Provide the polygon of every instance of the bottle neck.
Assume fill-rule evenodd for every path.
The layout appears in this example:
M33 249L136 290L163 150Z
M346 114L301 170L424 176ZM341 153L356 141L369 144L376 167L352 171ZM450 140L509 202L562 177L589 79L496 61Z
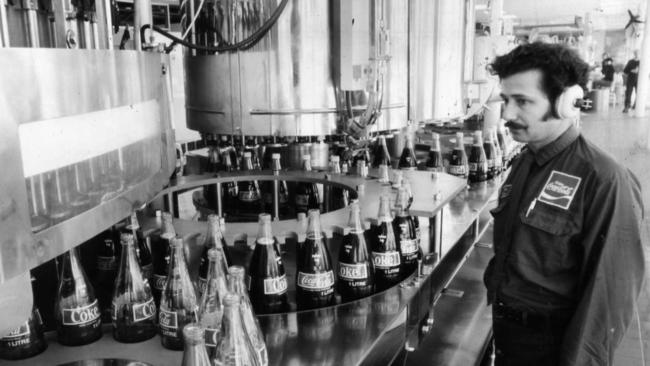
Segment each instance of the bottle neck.
M311 166L311 162L309 160L305 159L304 161L303 159L303 170L306 171L310 171L312 170Z
M263 245L268 245L273 244L274 241L272 231L271 223L269 222L264 221L260 223L260 225L258 231L257 239L257 243Z
M464 150L464 136L462 135L457 135L456 139L457 139L456 145L456 149L460 150Z
M230 338L231 341L240 337L243 336L243 329L241 320L240 303L233 304L227 303L224 305L223 322L222 321L224 334L222 336L226 339Z
M187 272L186 263L184 258L183 247L182 245L172 245L170 248L171 251L169 267L171 269L175 268L179 268L180 273ZM171 270L169 274L172 274Z
M247 290L242 276L234 275L235 276L231 275L229 277L228 286L228 290L233 293L235 294L242 295L247 295Z
M360 211L359 206L355 205L350 213L349 224L351 231L351 232L356 234L364 232L362 222L361 223Z
M162 237L163 237L170 241L172 237L173 239L176 235L175 229L174 229L171 217L168 219L163 216L163 221L161 238Z
M252 159L249 157L245 157L242 166L242 170L248 171L253 170L253 168Z
M78 279L82 277L81 270L81 265L77 256L77 248L73 248L64 254L62 264L62 278L72 279Z
M441 151L440 146L440 142L439 138L435 137L434 139L433 137L432 143L430 149L430 151L437 151L437 152Z
M209 226L208 231L205 242L207 248L222 248L222 237L220 225L218 219L209 222Z
M378 219L381 222L390 222L392 221L392 217L388 200L380 200L380 205Z
M316 215L317 216L310 216L309 218L307 230L306 234L308 239L321 239L322 237L321 227L320 222L320 217Z

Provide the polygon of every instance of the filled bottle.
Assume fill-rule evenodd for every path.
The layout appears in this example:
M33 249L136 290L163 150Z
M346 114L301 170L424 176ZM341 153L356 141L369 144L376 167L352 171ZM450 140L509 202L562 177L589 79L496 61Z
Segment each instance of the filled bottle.
M485 152L483 146L482 135L481 131L475 131L473 135L474 141L470 151L469 162L469 182L481 182L487 180L488 168L488 164Z
M468 160L464 145L464 136L462 132L456 132L456 145L452 151L448 168L448 173L452 175L457 176L461 178L468 178Z
M305 213L312 209L320 209L320 198L317 183L300 181L296 185L294 199L296 213L304 212ZM303 171L311 171L311 155L303 155L302 159L303 163Z
M56 321L57 337L60 344L71 346L83 345L91 343L102 337L100 312L99 305L92 286L88 280L79 260L76 248L72 249L64 254L61 261L60 280L58 287L54 313Z
M209 265L206 288L201 298L199 308L199 322L205 329L205 342L210 358L214 358L223 314L223 299L226 295L228 291L226 275L221 265L224 263L222 252L212 247L208 252L208 260Z
M111 319L111 302L113 290L113 286L117 275L119 260L119 232L113 227L101 233L97 238L97 255L95 265L94 286L96 290L96 294L102 314L102 320L108 323Z
M401 260L399 244L396 239L393 231L392 218L390 208L390 197L381 195L378 218L378 225L372 228L371 242L371 255L375 269L375 286L378 291L383 290L392 286L401 280Z
M440 172L444 172L444 163L440 145L440 136L436 133L432 133L432 141L431 146L429 152L428 158L425 164L426 170L431 171Z
M156 307L150 286L143 273L138 262L135 247L135 237L129 233L122 233L121 238L122 247L120 264L117 278L115 282L112 303L112 316L113 336L118 342L131 343L143 341L154 337L157 331L156 322Z
M200 324L194 323L190 323L184 326L183 331L184 342L185 344L182 362L181 366L211 366L213 365L206 349L206 343L204 339L204 334L206 331Z
M350 232L344 236L339 252L338 269L338 292L344 301L349 301L368 296L372 294L374 290L374 268L369 254L365 236L365 231L361 220L360 209L358 202L353 202L350 206L351 210L348 225Z
M374 151L374 157L372 166L379 169L379 166L384 165L391 167L391 158L387 148L385 136L378 136L376 145Z
M232 262L229 257L226 242L221 231L220 218L214 214L210 214L207 219L208 225L208 229L203 246L203 250L199 266L198 283L197 289L199 297L204 292L208 277L209 263L208 253L210 249L214 248L221 252L220 261L221 272L225 274L230 263Z
M129 219L127 220L126 231L132 233L134 237L136 254L144 277L147 281L151 281L153 277L153 259L149 248L143 234L135 211L133 211Z
M349 192L347 189L337 186L333 185L329 185L329 211L336 210L349 205ZM333 175L342 175L339 156L334 155L330 157L330 161L329 172Z
M252 344L243 323L240 307L241 305L240 296L236 294L228 294L224 299L224 312L221 330L221 334L214 361L215 365L256 366L262 366L259 362Z
M280 217L290 217L289 196L289 189L286 181L282 180L277 180L278 198L278 208ZM274 212L274 181L266 181L263 185L264 212ZM278 153L273 153L271 159L270 165L264 168L267 169L272 169L276 175L282 170L281 161L281 155Z
M419 239L416 231L415 218L408 213L408 196L405 187L400 187L398 191L395 207L397 214L393 221L393 230L400 249L400 258L402 269L402 277L408 277L418 266L418 261L421 257L421 250L419 244Z
M44 328L42 319L37 307L34 303L30 315L20 326L13 329L0 338L0 359L13 360L25 359L34 356L43 352L48 346L44 336Z
M277 239L272 235L271 220L271 215L264 213L259 215L259 228L254 251L249 266L251 282L250 286L251 300L256 313L263 314L288 311L287 287L288 289L286 275L280 251L279 251Z
M179 350L183 349L182 329L186 324L198 321L198 301L195 287L190 278L186 263L184 256L183 245L183 240L180 238L174 238L171 243L169 272L161 299L159 311L159 325L161 337L161 342L163 347L174 350Z
M241 317L247 334L255 351L255 355L260 365L264 366L268 366L268 354L262 331L259 322L256 317L251 303L249 298L244 279L245 273L243 266L231 266L228 271L228 288L230 292L239 296L240 300L240 307Z
M172 239L176 237L176 233L173 224L173 219L171 213L167 212L162 212L161 216L162 220L161 226L161 231L157 234L151 236L151 246L154 270L152 285L151 287L155 302L159 306L162 293L164 289L166 280L168 275L168 268L170 260L170 244Z
M415 153L414 143L414 139L413 134L407 133L405 138L406 142L401 155L398 165L399 169L404 170L417 170L417 161Z
M303 244L300 255L297 261L296 292L297 304L299 309L308 309L334 305L334 295L335 277L332 267L330 254L326 242L325 236L321 229L320 218L320 212L317 210L309 210L308 215L308 224L305 243Z
M233 181L226 181L221 184L222 207L228 208L229 207L234 207L237 203L239 192L237 183ZM232 157L229 151L223 151L221 157L224 172L234 172L236 168L233 162ZM217 200L216 195L216 185L206 186L206 199L210 205L210 207L216 208L216 204Z
M498 175L496 162L497 158L497 148L495 147L491 132L489 129L486 133L486 137L483 143L483 147L487 163L487 179L492 179Z
M222 162L226 162L223 159L224 158L223 153L227 153L230 160L234 170L239 170L237 151L231 142L226 135L221 135L221 141L219 145L220 151L222 152Z
M491 128L489 132L491 137L491 140L495 148L495 157L494 161L495 171L495 176L500 175L503 170L503 151L499 143L497 136L496 128Z
M257 215L261 209L261 194L258 181L254 180L249 180L247 181L241 181L237 183L238 187L238 200L239 212L247 216L252 214ZM242 171L253 171L254 167L250 151L246 151L243 155L242 164Z

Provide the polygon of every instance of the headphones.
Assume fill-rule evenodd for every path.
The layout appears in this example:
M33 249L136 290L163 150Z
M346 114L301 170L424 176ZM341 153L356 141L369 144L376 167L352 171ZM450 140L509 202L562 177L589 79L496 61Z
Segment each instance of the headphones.
M570 119L577 118L580 113L580 108L584 94L582 87L577 84L566 88L557 98L554 105L556 114L560 119Z

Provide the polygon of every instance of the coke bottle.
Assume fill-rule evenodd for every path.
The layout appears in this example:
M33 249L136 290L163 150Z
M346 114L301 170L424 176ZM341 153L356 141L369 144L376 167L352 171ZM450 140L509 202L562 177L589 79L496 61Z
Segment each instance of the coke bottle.
M381 196L378 217L378 225L373 228L371 237L372 241L372 245L371 254L375 269L375 285L377 290L381 291L392 286L401 280L401 260L399 244L396 240L393 229L392 220L390 209L390 200L388 196Z
M153 261L151 253L140 227L136 212L133 211L126 226L126 232L132 233L134 238L136 254L144 277L148 282L153 276Z
M470 151L469 162L469 182L481 182L487 180L488 166L486 155L483 147L482 136L481 131L475 131L473 135L474 135L474 142Z
M152 338L156 333L156 307L150 287L138 262L135 247L135 237L129 233L122 233L121 238L122 250L119 271L115 283L112 302L112 316L113 336L117 341L127 343L139 342Z
M207 219L208 223L208 229L203 246L203 250L199 267L198 284L197 288L199 297L204 292L207 281L209 265L208 251L213 248L214 248L221 252L220 261L221 272L225 274L227 272L228 264L231 263L227 250L226 251L227 245L221 231L220 218L214 214L210 214Z
M338 292L344 301L349 301L368 296L372 294L374 290L374 270L366 242L364 229L362 224L358 202L352 202L348 225L350 232L344 236L339 253L339 271Z
M265 212L274 212L274 182L277 182L278 197L278 208L280 217L285 217L289 216L289 190L286 181L282 180L271 180L263 182L262 187L262 193L264 204L264 208ZM271 169L274 173L277 176L282 169L281 164L281 155L278 153L273 153L269 162L264 168L267 169Z
M224 299L224 312L221 330L221 335L214 360L215 365L224 366L261 366L256 355L256 353L244 327L240 307L240 296L236 294L228 293Z
M320 212L317 210L309 210L308 215L308 225L306 239L301 251L301 255L297 262L296 289L297 304L299 309L308 309L334 305L334 292L335 278L331 263L331 259L324 234L321 230L320 219Z
M372 167L378 168L382 165L391 166L391 158L387 148L385 136L378 136L377 141L374 152L374 157Z
M152 285L152 292L156 303L159 307L161 295L164 289L166 280L168 275L168 268L170 260L170 241L177 236L173 224L172 214L168 212L162 212L162 227L160 233L151 236L151 245L154 271Z
M117 275L119 255L119 234L114 226L110 229L105 231L98 236L97 243L98 247L95 265L95 271L94 282L96 290L96 295L98 299L100 308L102 312L102 320L108 322L111 318L111 302L113 290L113 286Z
M318 190L317 183L311 182L303 182L301 181L296 184L294 199L295 207L297 213L303 212L307 213L311 209L319 209L320 205L319 191ZM303 155L303 171L311 171L311 155Z
M496 162L497 158L497 149L494 144L492 136L491 130L486 131L486 138L483 144L483 148L484 150L487 163L487 179L492 179L498 175Z
M242 181L238 182L238 198L239 212L243 214L257 214L261 208L261 196L258 181L254 180ZM251 153L248 151L244 153L242 163L242 171L253 171L254 169L253 163L251 157Z
M347 189L332 185L329 186L329 202L329 210L331 211L339 209L342 207L347 207L349 204L349 194ZM330 167L329 172L333 175L341 175L340 157L336 155L330 156Z
M200 324L194 323L190 323L184 326L183 331L184 342L185 344L182 362L182 366L212 366L212 363L206 349L206 344L204 338L204 334L206 331Z
M464 146L464 136L462 132L456 132L456 145L451 154L450 161L448 168L448 173L452 175L457 176L461 178L468 178L468 161L466 152Z
M497 140L502 152L502 169L505 170L509 165L509 160L510 154L509 143L506 136L504 132L503 125L499 124L496 129Z
M245 143L244 148L244 152L251 152L251 159L253 170L261 170L261 165L258 152L259 148L259 145L256 137L247 137Z
M223 299L228 291L226 279L226 274L221 267L224 261L222 252L215 248L211 248L208 252L208 262L209 264L207 286L200 301L199 310L199 322L205 329L205 343L207 347L210 358L215 358L218 335L220 330L223 313Z
M15 328L0 338L0 359L13 360L25 359L34 356L43 352L48 346L44 336L43 322L40 313L35 304L33 304L31 313L27 320L19 326ZM32 276L32 282L35 280Z
M431 171L440 172L444 172L444 163L441 150L440 143L440 135L434 132L432 135L432 141L427 161L426 162L426 170Z
M259 215L259 228L254 251L249 265L251 282L251 300L256 313L262 314L271 313L288 311L287 288L288 288L285 270L277 242L272 233L271 222L271 215L264 213Z
M397 214L393 221L393 228L400 250L400 257L402 268L402 273L403 277L407 277L417 268L418 260L421 256L421 251L419 246L419 242L416 231L416 227L414 218L408 214L408 196L405 187L400 187L398 191L395 207Z
M241 317L247 334L255 351L255 355L260 365L264 366L268 366L268 354L262 331L259 322L255 316L248 294L244 280L245 276L245 272L243 266L231 266L228 271L228 288L231 293L239 295L240 299L240 307Z
M495 150L495 158L494 162L495 168L495 176L498 176L503 170L503 151L498 141L496 130L496 128L491 128L489 131L491 141L494 146Z
M186 263L184 256L183 245L183 240L180 238L174 238L171 243L169 272L166 282L165 288L162 294L159 312L159 323L161 338L161 342L163 347L174 350L181 350L183 347L182 332L183 327L189 323L198 321L198 303L195 287L190 278Z
M231 142L226 135L221 135L221 141L219 147L222 153L222 162L224 162L223 157L224 159L223 153L226 153L228 155L232 165L233 165L233 170L239 170L237 152L235 148Z
M89 344L102 337L100 312L98 301L82 267L79 261L76 248L72 249L64 254L61 263L60 279L55 304L55 314L58 342L64 345L75 346Z
M353 166L356 167L362 160L365 164L365 166L369 166L371 162L370 158L370 154L367 148L362 148L355 154L353 162Z
M405 138L406 142L401 155L398 165L399 169L404 170L417 170L417 161L415 153L413 137L410 133L407 133Z

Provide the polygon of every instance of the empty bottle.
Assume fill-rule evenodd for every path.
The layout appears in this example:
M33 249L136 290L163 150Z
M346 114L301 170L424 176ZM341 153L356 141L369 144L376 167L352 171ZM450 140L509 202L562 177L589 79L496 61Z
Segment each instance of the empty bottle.
M212 366L213 364L207 352L204 337L205 329L200 324L194 323L190 323L184 326L183 331L184 342L185 344L182 362L182 366Z
M207 220L208 224L208 228L203 245L203 250L199 267L198 283L197 290L199 291L198 296L202 294L205 288L207 282L209 265L208 251L213 248L214 248L221 252L220 260L221 272L225 274L229 265L231 262L227 250L227 245L222 233L221 230L220 218L214 214L209 214Z
M311 209L319 209L320 203L319 193L317 183L300 181L302 182L297 182L294 197L294 201L297 214L301 212L307 213ZM303 155L303 171L311 171L311 155Z
M436 133L432 133L432 141L431 146L429 152L428 158L425 165L426 166L426 170L431 171L440 172L444 172L444 163L440 145L440 136Z
M264 366L268 366L268 354L262 331L259 322L256 317L251 303L248 294L244 280L245 276L245 272L243 266L231 266L228 271L228 288L231 293L239 295L240 299L240 307L241 317L247 334L255 351L255 354L260 365Z
M386 165L387 167L391 167L391 158L387 148L385 136L378 136L376 144L374 151L373 167L378 168L382 165Z
M488 164L485 152L484 150L481 131L475 131L473 135L474 141L470 151L469 162L469 182L481 182L487 180L488 168Z
M464 146L464 136L462 132L456 132L456 145L452 152L448 169L449 174L463 178L468 178L468 160L466 152Z
M375 286L378 291L383 290L392 286L401 280L401 260L399 244L396 239L394 234L390 209L390 197L381 195L378 218L378 224L373 229L371 235L371 254L375 270Z
M161 217L161 231L158 233L151 236L151 246L153 261L154 271L152 283L152 292L156 303L159 307L161 295L164 289L166 280L168 275L168 270L170 259L170 244L172 239L176 237L176 233L173 224L172 215L168 212L162 212Z
M215 365L222 366L262 366L259 362L252 344L243 323L240 307L240 296L236 294L227 294L224 300L224 312L221 330L221 335L214 360Z
M309 309L332 305L334 304L334 293L335 279L332 267L330 254L326 242L325 236L321 229L320 218L320 212L317 210L309 210L308 215L308 223L306 239L300 252L300 256L297 260L296 291L297 304L299 309Z
M254 180L249 180L247 181L241 181L237 183L238 187L238 206L240 214L250 215L254 214L255 216L261 209L261 194L258 181ZM242 171L253 171L254 167L250 151L244 152L242 163Z
M404 170L417 170L417 161L415 153L414 143L414 139L413 134L407 133L405 138L406 142L401 155L398 165L399 169Z
M55 305L55 314L58 342L64 345L75 346L89 344L102 337L100 312L98 301L94 294L94 290L87 277L79 261L76 248L73 248L62 256L60 278Z
M365 235L365 231L361 220L360 209L358 202L354 202L350 205L351 209L348 225L350 232L344 236L339 252L338 269L338 292L344 301L349 301L368 296L372 294L374 290L374 270L366 242Z
M208 265L207 283L206 288L201 298L199 308L199 322L205 329L205 344L207 347L210 358L214 358L223 314L223 299L226 295L228 291L226 274L223 270L222 265L224 262L222 252L215 248L211 248L208 252Z
M133 211L129 219L127 220L126 231L132 233L134 237L136 254L145 279L149 282L153 276L153 261L151 253L143 234L135 211Z
M485 133L486 137L483 143L483 147L487 163L487 179L492 179L498 175L496 162L497 158L497 149L494 143L492 135L491 130L489 130Z
M415 221L414 217L409 215L408 210L408 197L405 187L400 187L398 191L395 207L397 214L393 221L393 230L400 249L402 272L402 277L407 277L418 267L418 259L421 258L421 250L419 246L419 241L417 235Z
M288 286L284 267L279 249L277 239L272 235L271 219L271 215L265 213L259 215L259 228L254 251L249 265L251 282L251 300L256 313L263 314L270 313L283 312L288 310L287 290Z
M129 233L122 233L121 238L122 247L120 265L114 288L112 303L112 315L113 335L116 340L120 342L130 343L143 341L151 338L156 335L157 330L156 323L156 307L150 286L143 273L138 262L135 247L135 237Z
M186 263L184 256L183 245L183 240L180 238L174 238L171 243L170 252L171 253L168 277L167 276L165 288L162 294L159 312L159 323L162 345L166 348L175 350L179 350L183 349L182 329L186 324L198 321L198 301L195 287L190 278Z

